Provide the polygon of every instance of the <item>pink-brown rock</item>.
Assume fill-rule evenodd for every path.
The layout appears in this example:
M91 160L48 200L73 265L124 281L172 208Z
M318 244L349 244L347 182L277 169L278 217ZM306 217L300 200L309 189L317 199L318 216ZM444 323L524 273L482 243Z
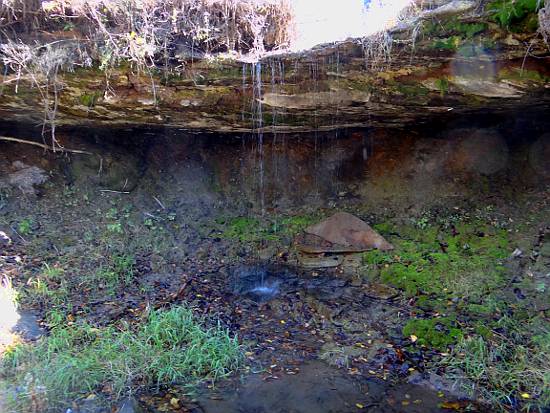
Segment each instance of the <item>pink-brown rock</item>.
M393 246L374 230L365 222L350 213L340 212L319 223L311 226L305 229L306 233L319 237L333 244L336 244L354 251L363 251L372 249L387 250L392 250Z

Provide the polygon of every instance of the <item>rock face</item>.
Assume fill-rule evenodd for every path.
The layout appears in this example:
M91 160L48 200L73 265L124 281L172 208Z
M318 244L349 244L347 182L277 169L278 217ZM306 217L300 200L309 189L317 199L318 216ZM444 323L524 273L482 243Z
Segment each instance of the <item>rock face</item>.
M313 235L333 244L342 251L364 251L372 249L387 250L392 250L393 246L389 243L366 223L352 214L340 212L319 223L311 226L303 230L308 234ZM317 251L320 252L331 252L330 248L328 251Z
M143 73L128 67L115 68L108 76L97 68L79 69L72 73L62 73L57 79L59 91L55 121L57 125L158 126L172 128L221 132L282 132L323 130L370 126L401 127L435 118L444 120L479 111L501 114L537 110L544 114L550 107L550 69L544 57L548 55L548 46L535 29L500 27L489 11L483 11L483 5L472 1L437 1L425 14L392 31L382 40L378 38L358 40L323 46L301 53L268 56L256 64L244 63L229 59L201 57L182 62L183 69L167 68L166 72ZM3 120L38 123L43 120L43 99L30 80L12 73L4 77L0 114Z

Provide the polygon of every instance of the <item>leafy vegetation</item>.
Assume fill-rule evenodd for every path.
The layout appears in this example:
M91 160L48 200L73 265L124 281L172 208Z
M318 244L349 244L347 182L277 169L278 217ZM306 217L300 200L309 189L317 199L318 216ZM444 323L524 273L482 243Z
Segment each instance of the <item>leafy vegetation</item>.
M20 221L17 228L18 228L19 233L23 235L27 235L31 233L32 229L32 222L30 219L26 218Z
M471 39L476 35L486 30L488 26L486 23L479 22L471 23L463 22L455 18L442 22L435 20L427 22L424 28L424 32L426 35L443 37L451 35L459 36L464 39Z
M532 32L536 31L538 27L538 18L535 13L544 5L544 2L539 0L495 0L489 4L488 9L493 13L492 18L503 27L516 31L520 30Z
M449 82L447 78L441 78L435 80L435 86L439 89L441 96L443 96L448 93L449 89Z
M166 311L151 311L145 323L133 328L125 324L98 328L85 323L57 326L52 329L51 334L36 346L19 345L6 353L2 362L2 375L18 384L17 397L13 404L23 409L32 405L36 407L37 400L41 400L45 410L58 411L76 399L106 389L116 401L132 389L176 383L193 384L204 379L215 380L225 376L238 368L241 362L241 350L236 337L232 337L219 324L209 328L205 321L195 317L190 310L178 306Z

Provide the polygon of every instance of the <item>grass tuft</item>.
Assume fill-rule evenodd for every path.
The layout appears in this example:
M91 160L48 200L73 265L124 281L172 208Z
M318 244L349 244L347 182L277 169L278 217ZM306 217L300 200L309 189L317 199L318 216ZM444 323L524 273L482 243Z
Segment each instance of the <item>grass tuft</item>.
M91 393L102 391L108 393L113 401L118 400L131 391L154 386L161 386L174 383L191 385L203 380L216 380L229 374L239 368L241 361L241 349L236 337L231 337L228 331L219 326L207 327L204 321L195 317L191 310L179 307L164 311L151 311L145 323L133 329L126 325L97 328L85 323L70 326L64 325L53 328L50 335L36 346L20 345L7 352L2 363L2 375L17 386L17 396L12 404L21 409L29 409L40 399L45 411L65 408L74 401Z
M467 389L472 393L476 393L485 401L494 406L499 406L503 411L521 406L524 411L540 411L541 406L549 406L550 400L550 331L544 331L529 336L522 327L522 333L507 331L507 335L493 335L489 338L478 336L469 337L460 341L451 354L441 361L441 365L446 367L448 371L456 371L461 373L454 376L460 379L467 378L474 386ZM504 324L510 324L508 319Z

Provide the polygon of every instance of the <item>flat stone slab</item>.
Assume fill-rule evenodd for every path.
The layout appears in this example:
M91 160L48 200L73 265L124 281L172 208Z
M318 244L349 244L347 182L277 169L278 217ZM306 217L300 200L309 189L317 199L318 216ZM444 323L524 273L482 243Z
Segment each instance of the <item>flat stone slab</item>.
M302 254L298 254L297 258L299 266L306 268L329 268L336 267L342 264L343 257L339 255L334 255L326 256L320 255Z

